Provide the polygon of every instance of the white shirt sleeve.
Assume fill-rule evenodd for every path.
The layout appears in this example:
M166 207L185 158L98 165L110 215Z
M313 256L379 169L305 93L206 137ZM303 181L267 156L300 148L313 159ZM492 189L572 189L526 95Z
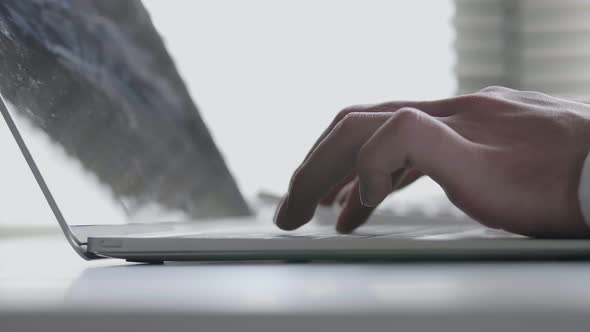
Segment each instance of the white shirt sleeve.
M578 192L578 196L582 213L583 216L587 225L590 226L590 152L586 158L584 162L581 174L579 187Z

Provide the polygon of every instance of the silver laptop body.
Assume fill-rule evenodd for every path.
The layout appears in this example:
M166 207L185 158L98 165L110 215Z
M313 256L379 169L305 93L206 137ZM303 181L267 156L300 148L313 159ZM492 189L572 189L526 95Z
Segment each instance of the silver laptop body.
M355 234L339 236L334 230L335 212L320 209L315 221L294 232L282 232L272 225L273 204L258 204L253 211L242 196L164 45L141 2L80 0L74 1L6 1L0 3L0 110L68 242L82 258L91 259L110 257L142 262L189 260L324 260L495 258L590 258L590 240L533 240L483 228L475 223L442 218L405 218L378 214Z

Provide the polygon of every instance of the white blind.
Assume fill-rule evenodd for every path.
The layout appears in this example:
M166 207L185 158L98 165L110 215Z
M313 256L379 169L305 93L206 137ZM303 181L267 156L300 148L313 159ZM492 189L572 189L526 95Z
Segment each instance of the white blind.
M590 96L590 0L455 0L456 9L453 21L456 31L455 47L457 54L457 62L455 69L458 79L458 93L465 93L474 91L489 85L502 85L518 89L539 91L564 96Z

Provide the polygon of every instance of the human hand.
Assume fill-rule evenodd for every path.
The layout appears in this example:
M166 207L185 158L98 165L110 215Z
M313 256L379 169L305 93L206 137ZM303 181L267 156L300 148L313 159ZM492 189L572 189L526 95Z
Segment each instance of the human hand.
M589 237L590 229L585 225L580 208L577 193L582 164L590 148L590 105L560 99L536 92L524 92L498 87L490 87L473 94L435 101L409 102L394 102L376 105L351 107L339 113L325 132L321 136L293 176L288 193L277 210L275 220L278 227L287 230L295 229L307 223L313 216L318 204L339 202L343 207L336 226L338 232L349 233L367 220L372 210L394 191L410 184L423 174L429 176L442 187L451 201L460 209L483 225L529 236L544 237Z

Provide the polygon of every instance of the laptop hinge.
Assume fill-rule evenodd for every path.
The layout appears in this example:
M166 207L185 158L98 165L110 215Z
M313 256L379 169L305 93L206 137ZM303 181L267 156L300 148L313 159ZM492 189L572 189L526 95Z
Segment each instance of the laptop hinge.
M37 183L43 194L68 242L79 255L86 260L90 260L103 258L87 251L86 245L77 238L72 232L48 187L31 154L10 114L7 103L2 95L0 93L0 110L6 122L8 127L12 134Z

